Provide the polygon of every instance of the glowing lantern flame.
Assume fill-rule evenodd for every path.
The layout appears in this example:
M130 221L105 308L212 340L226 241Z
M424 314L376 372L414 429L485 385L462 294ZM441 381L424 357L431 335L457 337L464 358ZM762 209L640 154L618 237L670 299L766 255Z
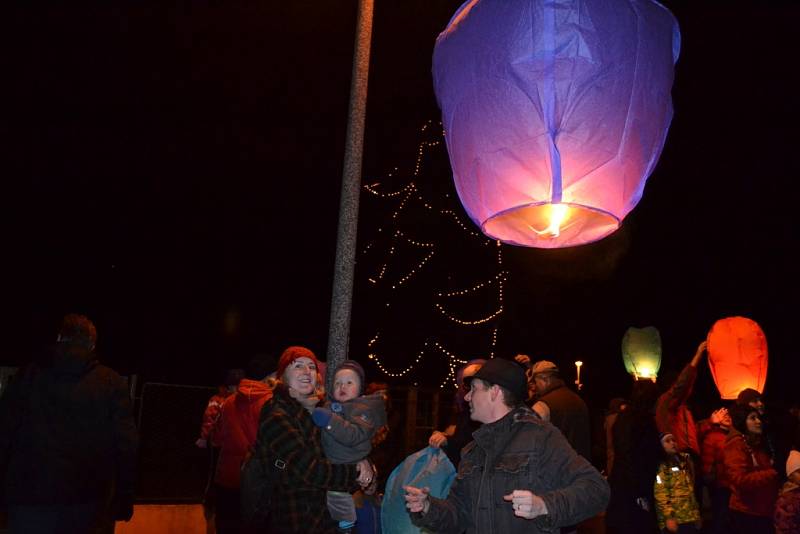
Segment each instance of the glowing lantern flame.
M538 230L531 225L528 226L539 236L551 238L557 238L560 234L562 224L566 221L571 210L566 204L549 204L549 226L544 230Z
M642 367L638 369L638 374L635 378L651 378L653 377L653 373L651 369L647 367Z

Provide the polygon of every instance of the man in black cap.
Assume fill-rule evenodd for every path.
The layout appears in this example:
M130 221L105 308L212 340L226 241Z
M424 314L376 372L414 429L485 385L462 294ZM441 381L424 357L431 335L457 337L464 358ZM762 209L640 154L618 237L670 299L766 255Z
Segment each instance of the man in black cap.
M575 524L601 512L609 500L609 486L592 465L573 450L558 429L541 419L522 403L527 396L527 383L524 368L509 360L496 358L489 361L469 379L469 390L465 399L469 404L471 418L484 424L473 433L474 441L464 448L457 476L445 500L431 497L427 488L406 487L406 502L413 524L435 532L459 532L476 533L501 532L505 534L549 532L558 527Z

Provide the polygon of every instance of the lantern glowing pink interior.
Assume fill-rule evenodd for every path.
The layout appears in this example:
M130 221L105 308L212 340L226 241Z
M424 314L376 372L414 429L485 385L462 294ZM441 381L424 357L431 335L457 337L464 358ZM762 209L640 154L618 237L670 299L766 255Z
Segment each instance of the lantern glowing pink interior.
M459 9L436 41L433 64L435 90L442 112L444 128L456 188L467 213L488 237L512 244L544 248L573 246L598 240L615 231L641 197L646 180L654 168L664 144L672 115L671 90L681 39L674 15L656 2L648 0L612 0L601 2L554 0L469 0Z
M708 359L713 378L722 398L727 400L736 399L739 393L746 388L751 388L763 393L767 375L768 355L766 338L758 323L743 317L729 317L718 321L714 324L707 337Z

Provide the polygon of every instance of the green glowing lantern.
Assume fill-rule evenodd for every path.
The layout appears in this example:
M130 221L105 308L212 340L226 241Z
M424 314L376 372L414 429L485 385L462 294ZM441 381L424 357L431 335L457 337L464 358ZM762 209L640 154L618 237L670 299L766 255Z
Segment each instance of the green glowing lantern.
M655 327L650 326L642 328L630 327L625 333L622 340L622 354L626 371L636 379L645 378L655 380L661 364L662 351L661 340L659 332Z

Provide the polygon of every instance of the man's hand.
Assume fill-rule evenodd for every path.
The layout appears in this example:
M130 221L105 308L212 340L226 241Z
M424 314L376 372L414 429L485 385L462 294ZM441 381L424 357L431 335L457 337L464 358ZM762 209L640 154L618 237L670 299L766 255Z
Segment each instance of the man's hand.
M203 449L207 448L207 440L202 438L198 438L195 443L196 446Z
M512 507L516 516L527 519L531 519L548 514L547 508L542 498L527 490L514 490L511 494L503 496L503 499L512 503Z
M679 525L676 519L672 518L666 520L665 526L667 531L672 532L678 532Z
M429 492L430 491L428 487L418 488L411 486L404 486L405 493L406 506L409 511L413 513L419 512L423 514L427 513L430 507Z
M434 431L429 439L429 446L435 448L439 448L447 444L447 435L439 431Z
M371 484L374 478L375 474L373 467L371 463L368 459L364 459L356 463L359 474L357 481L362 488L366 488Z

